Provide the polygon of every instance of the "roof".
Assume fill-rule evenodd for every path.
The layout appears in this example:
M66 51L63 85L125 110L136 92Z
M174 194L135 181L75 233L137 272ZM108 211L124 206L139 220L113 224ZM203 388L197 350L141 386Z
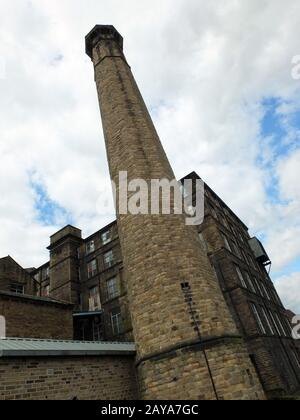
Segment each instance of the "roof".
M43 340L29 339L8 338L6 339L0 339L0 358L9 357L53 357L70 356L97 356L116 355L131 356L135 355L135 343L103 342L93 342L71 341Z
M75 305L69 302L61 301L54 299L50 297L42 297L31 295L23 294L19 294L8 291L0 290L0 297L4 297L14 299L27 301L31 301L35 303L46 304L58 305L72 308L73 307Z
M103 314L103 310L99 310L99 311L80 312L75 312L73 313L73 317L85 317L98 316L102 314Z
M31 272L24 268L13 258L9 255L1 258L0 257L0 261L5 260L9 260L14 264L18 266L25 274L31 278L34 282L39 283L34 277L33 272L34 274L35 269L32 271Z
M210 191L215 197L231 214L236 219L242 224L247 231L249 230L248 226L244 223L230 207L223 201L220 197L208 184L203 181L206 189ZM180 182L182 182L186 179L198 179L202 180L202 178L194 171L189 174L182 178L181 178Z

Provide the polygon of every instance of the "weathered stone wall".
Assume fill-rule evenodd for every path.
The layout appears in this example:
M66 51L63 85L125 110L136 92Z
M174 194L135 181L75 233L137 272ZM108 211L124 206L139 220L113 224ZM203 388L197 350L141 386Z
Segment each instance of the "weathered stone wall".
M36 295L38 290L37 285L32 276L25 270L15 261L9 256L8 257L0 258L0 290L10 292L11 290L11 286L15 284L22 285L24 286L24 293L30 295Z
M261 386L247 360L248 356L243 342L228 339L226 343L212 344L206 344L206 346L192 346L187 349L173 351L163 357L159 357L142 363L140 367L141 394L147 399L169 399L171 394L173 399L180 401L183 397L190 400L224 400L231 399L235 400L264 399L264 395L261 391ZM211 371L207 370L209 365Z
M4 293L0 292L0 314L6 318L6 337L52 339L63 340L73 340L73 325L72 310L73 306L64 304L51 302L50 300L24 296L15 295L8 293Z
M100 356L96 357L26 358L0 358L0 400L69 400L73 399L86 400L131 400L138 399L137 385L133 366L134 358L127 356Z
M51 236L51 242L48 248L50 251L50 296L58 300L72 303L76 306L78 304L80 291L78 270L79 266L78 255L78 249L82 242L81 231L73 226L68 226Z
M132 318L135 341L137 346L138 360L151 359L157 352L162 356L170 347L187 346L189 342L214 337L222 337L226 335L237 335L237 331L207 257L199 245L197 230L193 228L187 228L183 215L135 215L118 213L118 225L128 288L129 304ZM119 171L128 171L128 181L141 178L149 183L151 179L175 179L174 175L143 100L129 67L125 60L121 46L114 30L104 27L96 29L87 39L88 49L92 49L92 56L95 67L95 75L101 111L111 177L115 182L119 192ZM248 382L244 379L246 370L250 371L260 389L255 372L245 351L240 352L240 346L224 343L220 352L226 354L231 353L227 361L217 357L211 360L212 369L220 371L219 378L226 363L231 367L229 360L236 360L236 368L227 371L231 381L238 381L241 398L263 398L262 389L257 393L255 387L250 388ZM144 369L141 364L140 371L144 399L148 396L147 389L151 389L160 382L159 393L169 400L174 397L169 377L163 378L160 369ZM185 356L186 373L182 379L181 399L191 395L187 388L193 388L197 376L205 382L208 368L191 363ZM181 356L177 355L173 361L166 361L166 372L174 366L182 364ZM237 390L228 388L226 398L234 398ZM218 386L222 386L218 379Z

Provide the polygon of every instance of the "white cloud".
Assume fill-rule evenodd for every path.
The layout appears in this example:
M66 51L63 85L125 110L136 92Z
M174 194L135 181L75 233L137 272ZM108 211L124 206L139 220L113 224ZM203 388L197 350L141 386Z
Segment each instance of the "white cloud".
M290 275L279 278L276 282L276 288L286 307L288 309L292 310L295 314L300 314L300 273L298 272Z
M140 1L134 0L112 0L106 3L90 0L84 4L78 0L13 1L0 0L1 9L0 24L0 58L5 61L6 79L0 81L0 150L2 158L0 172L0 219L2 230L0 241L0 255L12 254L24 265L41 264L47 257L48 236L60 226L43 226L37 220L34 191L30 188L28 173L33 173L44 186L50 198L71 213L76 224L88 235L111 219L98 201L108 177L108 170L91 61L84 53L84 37L96 23L112 23L125 37L125 52L153 116L165 148L178 178L194 169L232 207L251 228L266 234L266 244L277 270L300 256L299 225L298 151L285 158L276 158L270 137L261 137L261 121L265 111L261 101L267 97L282 98L278 111L287 130L287 144L299 145L299 135L288 119L292 112L299 109L299 83L291 78L291 58L299 53L298 35L300 4L297 0L254 0L250 2L189 0ZM288 203L274 203L265 190L275 175L279 181L279 199L289 199ZM270 166L257 165L259 157ZM107 185L103 192L111 190Z

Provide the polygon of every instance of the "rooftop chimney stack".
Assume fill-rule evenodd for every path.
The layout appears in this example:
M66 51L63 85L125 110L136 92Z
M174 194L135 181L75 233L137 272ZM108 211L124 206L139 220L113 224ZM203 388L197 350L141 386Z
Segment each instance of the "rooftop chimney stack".
M209 261L200 244L196 228L186 225L184 215L150 215L120 214L117 208L117 217L127 283L130 309L137 350L137 367L142 399L159 400L186 399L190 400L241 399L264 399L264 394L243 342L236 329ZM123 38L113 26L98 25L86 36L86 52L93 61L111 178L119 189L119 171L128 171L128 180L143 179L150 185L152 179L176 179L147 109L123 52Z

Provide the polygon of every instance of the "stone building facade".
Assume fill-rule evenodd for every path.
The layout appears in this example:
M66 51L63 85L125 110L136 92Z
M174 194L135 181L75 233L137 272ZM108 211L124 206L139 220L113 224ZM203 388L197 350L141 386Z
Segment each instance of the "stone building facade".
M257 238L251 238L246 226L209 186L205 184L205 216L204 221L199 227L199 238L202 246L209 258L218 278L223 294L240 333L244 337L250 357L257 371L266 393L271 396L279 396L283 394L292 394L298 391L300 386L300 355L298 343L292 336L291 320L286 311L270 277L269 273L271 266L266 252L261 246L262 254L258 256L253 244L258 243ZM195 173L192 173L185 178L196 180L200 177Z

